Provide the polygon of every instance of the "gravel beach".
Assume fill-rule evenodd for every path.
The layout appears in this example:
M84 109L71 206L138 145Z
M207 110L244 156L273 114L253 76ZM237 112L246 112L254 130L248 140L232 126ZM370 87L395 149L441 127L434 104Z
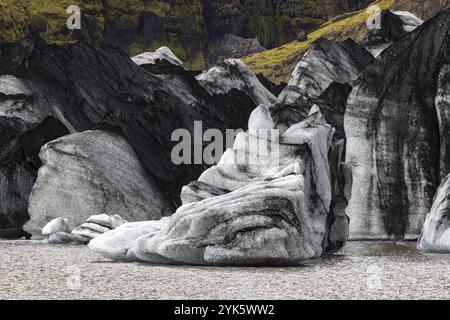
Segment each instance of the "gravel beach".
M280 268L266 268L171 266L111 262L89 251L86 246L41 244L22 241L0 241L0 299L450 299L450 255L428 254L417 252L414 243L391 244L351 242L338 254L310 261L300 266Z

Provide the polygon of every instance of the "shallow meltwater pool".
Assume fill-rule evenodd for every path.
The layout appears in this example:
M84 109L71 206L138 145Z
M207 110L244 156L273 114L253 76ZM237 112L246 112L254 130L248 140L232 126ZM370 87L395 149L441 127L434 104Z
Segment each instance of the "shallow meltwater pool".
M86 246L70 245L52 245L23 241L0 241L0 299L269 299L450 299L450 254L420 253L415 248L415 243L349 242L345 248L336 254L304 262L300 266L282 267L210 267L154 265L139 263L123 263L111 262L89 251Z

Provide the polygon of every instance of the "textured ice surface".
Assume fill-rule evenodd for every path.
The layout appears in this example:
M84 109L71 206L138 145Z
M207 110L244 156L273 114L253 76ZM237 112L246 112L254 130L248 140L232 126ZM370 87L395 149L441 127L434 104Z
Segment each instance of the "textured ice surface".
M139 65L148 64L155 64L159 60L165 60L170 63L177 66L184 67L183 63L175 55L169 48L164 46L158 49L154 52L146 52L135 56L131 58L135 63Z
M328 156L334 129L326 123L318 108L314 107L306 120L290 128L275 141L267 140L264 136L252 135L250 130L237 136L233 149L227 150L218 165L206 170L199 179L200 184L189 184L182 192L189 195L188 200L169 218L157 221L124 224L115 230L100 235L89 243L90 249L114 260L138 260L156 263L212 265L265 265L288 264L319 256L332 244L329 239L342 239L342 228L331 228L327 221L332 197L330 171ZM266 106L259 106L250 117L249 128L269 130L275 126ZM269 146L270 152L263 148L258 148L262 141ZM242 161L241 156L251 160L253 155L257 161Z
M263 104L269 106L276 102L276 97L265 87L261 83L253 72L241 61L237 59L227 59L222 63L211 68L207 71L197 76L196 78L203 87L212 95L227 94L230 90L235 89L247 93L256 105Z

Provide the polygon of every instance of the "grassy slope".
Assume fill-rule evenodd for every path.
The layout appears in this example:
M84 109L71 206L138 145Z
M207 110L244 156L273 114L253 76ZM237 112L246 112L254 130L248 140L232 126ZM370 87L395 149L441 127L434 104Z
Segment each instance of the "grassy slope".
M68 0L0 0L0 42L13 42L25 36L36 22L40 20L40 25L46 25L47 32L43 35L49 43L53 43L60 44L72 42L71 31L66 28L66 21L69 16L66 11L67 7L75 2ZM103 9L101 0L81 0L76 3L81 8L83 16L82 23L82 31L87 40L96 41L100 40L102 37L104 21L102 14Z
M324 24L318 29L308 35L308 40L301 42L295 41L274 49L242 58L243 62L247 64L255 73L262 73L270 80L278 83L283 81L287 82L301 57L309 47L311 43L321 37L327 38L334 41L340 41L350 37L358 41L361 40L367 30L365 23L370 16L365 10L347 14L335 18ZM387 9L394 5L395 0L378 0L373 3L383 9Z
M201 0L189 0L168 2L164 0L149 0L145 6L142 0L110 0L106 1L98 0L79 0L75 2L68 0L0 0L0 42L13 42L25 36L31 29L30 25L37 19L48 28L45 33L41 33L47 42L54 44L62 44L74 42L73 31L66 29L66 21L69 16L66 10L69 5L74 4L80 6L82 15L81 26L81 32L86 40L96 42L103 40L105 24L114 25L118 34L128 34L131 41L127 51L132 55L146 51L152 51L164 45L170 46L175 53L192 68L201 68L203 64L202 49L207 40L206 29L203 24ZM133 27L137 26L140 16L144 13L154 13L160 18L162 25L159 39L152 41L151 45L146 45L137 33L133 33ZM191 43L197 43L199 47L191 46Z
M27 8L24 2L12 0L4 0L0 2L0 26L1 30L0 35L0 42L6 41L7 42L11 42L23 36L28 30L28 13Z
M82 23L82 32L86 40L97 41L102 39L105 22L112 22L122 26L135 25L142 12L151 12L156 14L161 20L163 27L160 39L154 39L150 46L144 44L138 39L134 39L128 50L131 55L144 51L153 50L163 45L169 45L176 54L192 68L201 68L203 64L202 50L207 43L206 29L201 19L202 11L200 0L187 0L183 2L168 2L164 0L151 0L144 6L141 0L111 0L104 2L100 0L80 0L76 3L81 7L83 16ZM250 56L243 59L254 71L263 73L270 79L277 82L287 81L298 61L311 42L320 37L325 37L335 40L342 40L349 36L357 39L366 33L364 22L367 18L367 14L363 11L343 15L324 24L317 30L309 34L309 40L302 42L292 42L272 50ZM0 33L0 42L5 41L9 42L14 41L26 35L30 24L34 17L42 17L47 25L47 32L43 35L49 43L61 44L74 41L70 31L65 28L65 23L68 16L65 9L74 2L67 0L0 0L0 24L3 28ZM379 0L375 2L382 8L389 8L396 0ZM193 43L199 44L192 48Z
M203 18L203 8L200 0L169 1L165 0L150 0L144 7L144 12L152 13L158 16L161 22L162 33L159 41L154 40L150 47L138 48L130 48L129 52L132 55L140 53L144 51L153 51L162 46L167 46L184 62L192 69L200 69L204 66L203 57L203 48L206 46L208 38L206 27Z

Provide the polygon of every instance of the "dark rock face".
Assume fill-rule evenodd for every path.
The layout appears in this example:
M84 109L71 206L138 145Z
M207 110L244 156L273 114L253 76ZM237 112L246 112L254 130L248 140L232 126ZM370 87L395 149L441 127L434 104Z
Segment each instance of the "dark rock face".
M350 166L345 161L345 140L343 139L338 140L339 136L335 134L334 139L331 145L328 156L330 170L331 180L332 197L330 205L330 210L327 219L326 230L327 230L325 239L323 245L326 253L331 253L336 252L344 246L349 237L349 218L345 211L351 198L352 180L352 172Z
M296 40L300 42L308 40L308 36L306 32L305 31L301 31L297 34L296 39Z
M295 40L299 32L312 30L331 18L346 12L351 12L367 7L373 0L203 0L125 0L86 0L75 2L81 8L82 22L82 30L69 30L66 26L66 8L72 3L65 1L40 2L25 0L2 0L2 14L0 14L0 41L17 41L33 30L46 30L44 38L53 43L61 44L83 39L95 44L103 40L126 51L132 55L165 45L177 49L177 55L192 69L201 69L206 61L210 65L221 61L221 55L228 46L219 45L225 33L238 37L231 42L236 47L247 46L246 42L255 42L247 39L256 39L263 47L271 48ZM238 58L243 57L232 55L224 58ZM217 50L213 48L218 44ZM219 61L214 61L215 56Z
M171 149L177 142L171 142L171 134L176 129L185 128L193 133L194 121L203 121L203 129L216 128L220 130L241 128L246 130L246 121L255 104L246 94L235 89L225 94L212 96L198 84L193 75L188 83L181 74L167 74L153 75L131 61L123 52L106 45L95 47L82 42L69 46L50 46L36 36L30 36L19 42L0 46L1 106L1 131L6 133L2 136L2 165L4 169L3 186L0 190L3 205L1 229L22 225L27 219L26 210L29 192L34 182L39 165L31 160L36 159L39 149L44 143L71 132L84 131L90 129L102 129L116 132L124 136L131 145L151 178L155 179L168 200L179 204L179 193L182 186L195 179L206 168L202 165L174 165L171 160ZM52 122L51 126L46 125L45 119Z
M261 73L260 72L257 76L258 80L275 96L277 97L285 88L287 85L287 83L282 82L279 84L274 83L268 79Z
M342 9L343 10L347 12L353 12L357 10L359 10L370 5L373 1L357 0L334 0L330 1L325 0L323 3L325 6L325 10L330 17L340 13Z
M311 107L315 104L319 105L326 121L335 127L339 138L344 138L343 120L347 98L351 90L352 83L359 75L374 59L370 53L353 41L349 39L341 43L334 43L325 39L318 39L298 64L287 86L278 97L279 103L272 108L275 119L289 125L305 119Z
M450 61L450 11L448 10L431 19L411 33L403 37L383 53L378 61L368 67L358 80L349 98L345 118L345 131L347 138L347 162L353 163L353 185L352 196L347 212L351 220L350 231L352 238L378 238L413 239L418 237L425 217L431 206L432 200L440 178L444 175L449 162L446 106L448 102L448 65Z
M40 166L40 161L37 155L41 145L55 138L68 133L67 128L53 116L46 114L47 106L45 102L45 97L33 94L26 83L11 75L0 75L0 191L0 228L20 228L28 218L28 196L34 183L37 172Z
M303 0L279 0L275 1L257 0L252 1L226 0L203 0L203 6L204 18L211 38L228 33L247 38L257 37L262 46L269 49L294 40L301 31L309 31L319 26L324 22L345 12L355 11L368 6L373 1L367 0L321 0L317 1Z

